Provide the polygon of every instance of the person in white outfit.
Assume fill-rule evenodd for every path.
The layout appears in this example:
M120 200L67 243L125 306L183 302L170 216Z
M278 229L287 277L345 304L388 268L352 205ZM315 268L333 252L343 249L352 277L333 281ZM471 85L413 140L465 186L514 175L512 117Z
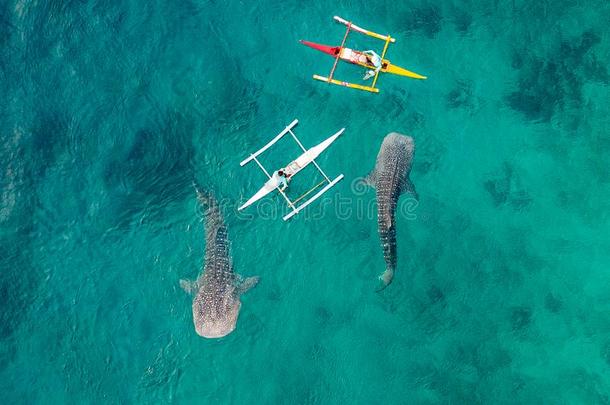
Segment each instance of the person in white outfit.
M366 56L368 62L376 68L373 70L368 70L362 80L367 80L375 76L379 72L382 67L382 62L381 58L378 54L371 50L368 50L363 52Z
M280 187L280 191L283 191L287 188L288 184L287 177L283 170L281 169L274 173L273 177L276 178L278 187Z

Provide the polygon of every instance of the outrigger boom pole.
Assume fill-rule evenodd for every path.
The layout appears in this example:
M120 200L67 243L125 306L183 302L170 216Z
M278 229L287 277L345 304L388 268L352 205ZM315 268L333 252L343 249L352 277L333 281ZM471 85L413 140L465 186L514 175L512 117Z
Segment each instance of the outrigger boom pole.
M328 83L330 84L334 74L334 72L339 61L341 54L352 25L351 21L347 24L347 28L343 39L338 52L335 58L335 61L332 68L328 78Z

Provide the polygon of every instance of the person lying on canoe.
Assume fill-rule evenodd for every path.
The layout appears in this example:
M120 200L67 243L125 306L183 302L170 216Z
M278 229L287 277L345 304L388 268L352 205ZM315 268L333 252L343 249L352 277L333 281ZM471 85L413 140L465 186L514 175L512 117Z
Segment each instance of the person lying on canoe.
M276 183L280 186L281 184L280 191L284 191L288 186L288 178L283 169L281 169L276 172L275 172L273 177L276 178Z
M375 76L376 73L379 72L382 67L382 62L381 58L378 54L371 50L367 50L362 53L365 54L367 61L370 65L374 66L376 68L373 70L368 70L362 80L367 80Z

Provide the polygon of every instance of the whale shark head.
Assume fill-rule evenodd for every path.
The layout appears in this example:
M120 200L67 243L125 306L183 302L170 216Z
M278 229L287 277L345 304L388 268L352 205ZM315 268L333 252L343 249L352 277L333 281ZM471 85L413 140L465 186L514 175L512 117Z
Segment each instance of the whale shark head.
M201 308L196 311L196 302L193 302L193 320L195 327L196 333L201 336L207 338L218 338L223 337L229 334L235 329L241 306L240 298L232 298L229 300L225 301L221 311L216 311L205 308Z
M197 335L207 338L218 338L223 337L229 334L235 329L241 306L240 296L253 287L258 283L259 276L244 278L237 274L230 284L217 283L206 283L204 276L196 281L180 280L180 285L185 291L194 296L192 305L193 321Z

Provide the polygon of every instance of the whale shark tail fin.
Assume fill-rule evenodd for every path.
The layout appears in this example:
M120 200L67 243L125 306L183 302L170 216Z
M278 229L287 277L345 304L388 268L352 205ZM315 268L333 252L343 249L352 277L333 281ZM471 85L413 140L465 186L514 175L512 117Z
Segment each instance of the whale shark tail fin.
M243 294L258 284L260 278L257 276L249 277L244 279L240 276L238 276L236 282L236 291L239 295Z
M380 274L378 278L380 282L380 284L376 291L379 292L386 288L386 287L392 283L394 275L394 269L391 267L387 267L385 271L381 274Z

